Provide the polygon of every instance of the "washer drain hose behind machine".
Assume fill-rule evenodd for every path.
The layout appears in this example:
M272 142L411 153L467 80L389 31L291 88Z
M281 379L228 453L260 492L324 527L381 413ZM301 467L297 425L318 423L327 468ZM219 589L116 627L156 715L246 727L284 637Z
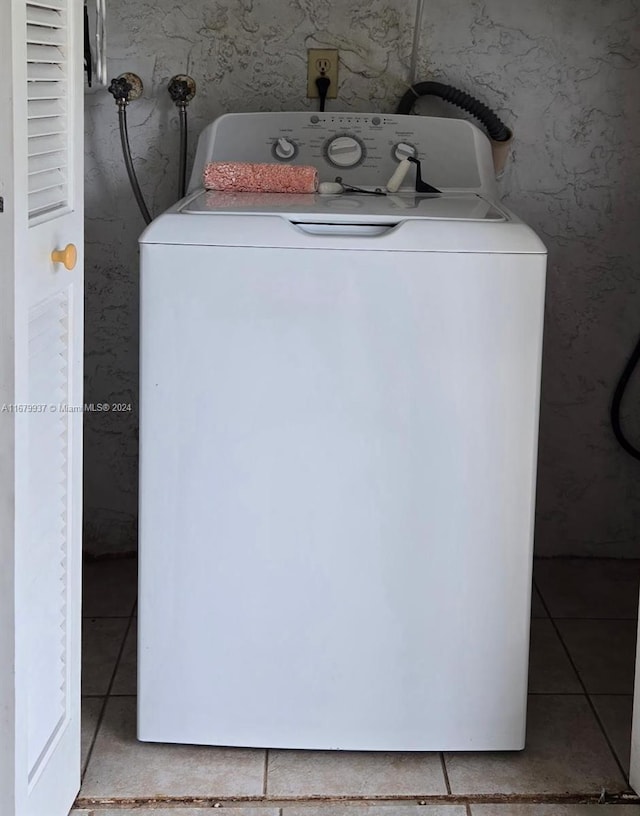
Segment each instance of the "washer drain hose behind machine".
M513 134L491 109L469 94L450 85L432 81L425 81L413 84L400 101L396 110L397 114L411 114L416 98L427 95L434 95L470 113L484 125L492 141L504 142L509 140Z
M610 418L612 429L617 440L623 449L630 455L636 459L640 460L640 450L633 445L626 436L622 428L620 412L621 412L621 404L629 381L640 359L640 338L639 338L620 376L613 395L610 411Z
M432 81L423 81L411 85L398 104L396 114L411 114L417 98L428 95L436 96L466 111L479 120L486 129L490 139L495 170L499 175L503 170L508 156L513 135L511 131L491 109L469 94L448 84Z

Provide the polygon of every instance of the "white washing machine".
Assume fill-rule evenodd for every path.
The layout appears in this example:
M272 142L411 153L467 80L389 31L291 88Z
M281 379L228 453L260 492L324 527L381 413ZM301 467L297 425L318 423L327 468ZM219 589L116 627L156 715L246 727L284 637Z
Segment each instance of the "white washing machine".
M524 746L538 416L546 251L534 232L497 202L489 141L466 121L412 116L361 114L260 113L222 116L201 135L189 196L153 222L141 237L139 739L151 741L311 749L417 750L509 750ZM352 193L335 196L204 192L199 185L206 160L290 161L317 166L323 182L341 176L346 183L367 189L382 188L408 150L422 159L424 178L442 194L415 194L413 174L396 196Z

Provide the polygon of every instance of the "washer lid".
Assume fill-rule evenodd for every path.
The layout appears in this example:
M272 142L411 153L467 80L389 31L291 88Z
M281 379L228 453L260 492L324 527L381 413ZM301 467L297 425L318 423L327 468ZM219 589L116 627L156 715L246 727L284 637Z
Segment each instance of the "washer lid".
M458 221L503 222L510 220L496 205L478 195L472 194L419 194L404 191L394 194L381 195L357 193L345 193L338 195L224 192L205 190L195 195L179 208L180 213L195 215L259 215L272 214L283 215L293 222L320 223L377 223L413 219Z

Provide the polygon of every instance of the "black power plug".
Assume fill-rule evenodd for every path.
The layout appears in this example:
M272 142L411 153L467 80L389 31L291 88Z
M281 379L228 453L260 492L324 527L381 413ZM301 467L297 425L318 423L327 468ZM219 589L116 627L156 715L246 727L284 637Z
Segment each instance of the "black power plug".
M328 90L332 81L326 75L322 74L315 79L315 83L319 94L319 109L322 113L325 109L325 106Z

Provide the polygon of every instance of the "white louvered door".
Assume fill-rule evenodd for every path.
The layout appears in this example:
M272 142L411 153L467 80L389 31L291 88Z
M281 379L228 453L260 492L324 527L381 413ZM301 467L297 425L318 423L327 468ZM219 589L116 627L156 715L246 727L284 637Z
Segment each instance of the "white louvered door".
M67 816L80 784L80 612L82 465L83 225L83 103L82 0L0 0L2 19L0 35L0 110L4 111L0 128L0 238L3 257L0 279L0 560L0 816ZM52 253L70 246L68 250L52 259Z
M69 152L73 143L69 138L69 120L68 93L69 87L67 42L70 34L68 0L35 0L26 3L26 37L28 145L28 195L29 217L33 219L69 205Z

